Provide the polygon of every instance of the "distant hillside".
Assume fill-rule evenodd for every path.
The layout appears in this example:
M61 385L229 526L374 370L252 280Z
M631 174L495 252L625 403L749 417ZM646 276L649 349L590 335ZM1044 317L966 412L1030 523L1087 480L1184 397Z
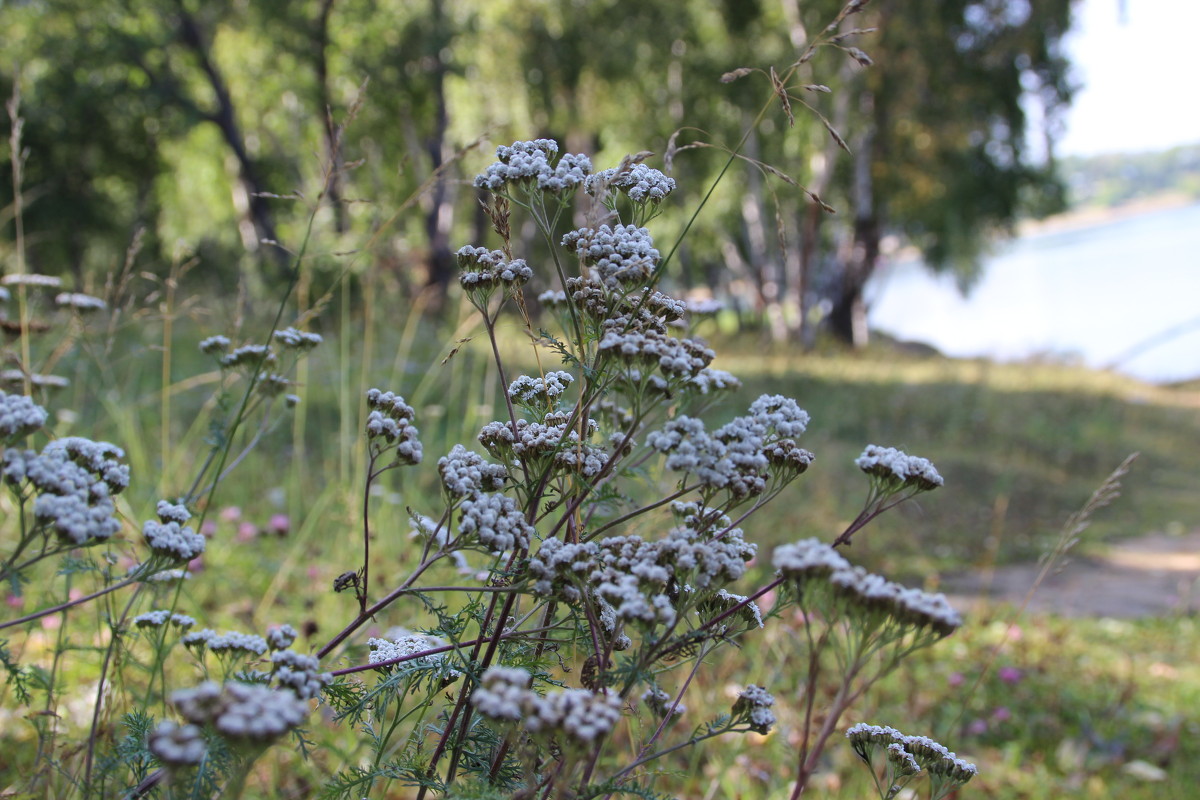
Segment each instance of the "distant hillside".
M1156 152L1065 158L1060 163L1061 174L1068 189L1068 205L1073 209L1092 207L1112 207L1134 200L1162 194L1181 194L1200 199L1200 143Z

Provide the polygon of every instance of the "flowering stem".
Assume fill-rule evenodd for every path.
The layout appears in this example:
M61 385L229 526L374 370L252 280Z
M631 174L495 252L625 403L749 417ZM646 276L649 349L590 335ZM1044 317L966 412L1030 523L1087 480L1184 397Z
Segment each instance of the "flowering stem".
M95 745L98 738L97 733L104 695L104 688L113 653L119 640L119 628L127 617L142 588L141 585L129 599L117 622L111 628L111 637L105 652L105 657L103 661L100 676L98 681L86 756L83 786L90 788L91 777L94 760Z
M369 583L370 521L370 490L376 461L378 454L372 449L367 470L368 475L363 494L362 512L363 522L363 552L362 583L357 589L360 611L360 617L366 615Z

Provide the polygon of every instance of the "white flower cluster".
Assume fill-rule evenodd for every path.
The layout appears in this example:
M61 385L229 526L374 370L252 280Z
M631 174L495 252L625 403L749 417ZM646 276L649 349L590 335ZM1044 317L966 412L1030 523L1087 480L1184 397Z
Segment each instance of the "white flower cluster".
M481 289L488 290L498 286L513 287L523 285L532 278L533 272L524 259L508 260L503 251L499 250L490 251L482 247L464 246L457 251L458 265L462 271L459 277L460 283L465 290Z
M180 725L171 720L162 720L148 737L147 746L151 753L164 765L170 767L178 767L200 764L206 753L206 745L199 727L192 724Z
M466 449L462 444L456 444L447 455L438 460L438 471L445 489L451 495L462 497L488 491L497 491L502 488L507 478L507 472L502 465L488 463L479 454Z
M546 539L527 567L534 580L533 591L542 596L558 598L569 603L579 602L585 590L600 606L603 626L609 634L618 635L617 623L630 621L651 629L656 625L672 625L677 615L675 599L684 586L715 594L719 585L737 580L745 573L745 563L756 553L756 546L743 540L741 529L728 528L729 518L722 518L725 526L718 530L708 526L698 530L685 525L674 528L661 540L646 541L635 535L606 538L598 542L566 543L556 539Z
M3 286L22 286L38 288L58 288L62 286L62 281L59 277L32 273L6 274L0 281Z
M904 748L902 744L894 742L886 746L886 756L896 775L900 777L907 777L921 772L922 768L914 756Z
M309 703L291 691L274 689L267 686L230 682L222 686L209 680L194 689L177 691L172 694L172 702L187 721L196 725L209 725L226 738L237 741L269 742L301 724L309 713Z
M193 648L200 651L207 647L209 641L218 635L213 629L205 628L200 630L187 633L180 640L185 647Z
M774 697L762 687L751 684L742 691L733 706L732 712L736 722L748 722L751 731L762 734L767 734L776 721L774 713L770 710L774 703Z
M831 546L815 538L809 538L794 543L780 546L773 551L772 564L781 574L799 578L812 577L826 577L836 571L851 569L850 563Z
M628 196L630 200L636 203L652 202L656 204L670 194L676 187L676 181L658 170L642 164L636 164L624 171L614 168L604 170L588 178L585 189L593 195L602 187L609 187L618 189Z
M300 654L287 649L280 649L270 655L273 666L272 679L277 687L289 689L295 693L297 697L307 700L318 696L323 688L332 682L332 675L320 672L318 657Z
M251 344L239 347L225 355L220 361L222 368L232 368L244 366L254 367L260 363L271 364L276 361L276 355L270 347L263 345Z
M158 500L156 507L156 513L163 522L173 521L182 524L186 523L192 516L189 510L182 504L174 504L166 500Z
M763 629L764 625L760 609L755 602L747 602L747 597L729 592L722 588L715 594L698 604L698 609L705 620L713 619L736 607L738 611L731 617L736 617L744 624L752 628ZM720 632L724 633L729 629L728 625L722 624Z
M854 463L867 474L880 479L896 488L905 487L913 487L922 490L931 490L943 485L944 481L932 463L924 458L908 455L900 450L873 445L869 445Z
M566 234L562 240L562 245L576 254L585 265L592 268L601 282L611 288L631 284L639 284L650 278L660 259L660 253L653 245L652 239L647 229L631 225L612 227L606 224L597 229L581 228Z
M497 721L509 723L521 722L530 734L550 737L561 734L573 744L590 745L612 730L621 717L621 702L618 696L605 692L594 692L584 689L561 689L541 696L530 690L530 674L521 668L491 667L483 674L480 685L471 696L471 702L481 715Z
M207 645L209 650L215 653L239 653L247 655L262 655L267 652L268 646L266 640L261 636L234 631L212 636L207 639Z
M6 444L10 444L33 433L42 427L48 419L47 412L28 397L21 395L10 394L0 391L0 439Z
M762 395L749 406L749 421L760 429L760 434L764 435L769 431L774 431L779 437L794 438L804 433L810 418L809 414L798 406L794 400L781 395Z
M70 308L82 313L104 310L107 306L103 299L82 293L60 293L55 298L55 304L61 308Z
M188 570L181 568L173 568L156 572L143 578L145 582L161 584L166 585L183 581L191 578L191 574ZM132 575L142 568L142 564L134 564L129 569L128 574Z
M445 652L421 656L419 654L446 643L435 637L418 634L406 634L391 639L375 638L367 639L370 650L368 664L381 665L380 669L386 669L397 665L384 663L406 658L400 665L429 667L442 665L446 658ZM456 678L460 673L453 669L445 669L445 677Z
M423 457L423 448L418 438L419 430L410 424L415 415L414 409L405 402L404 398L389 391L372 388L366 393L369 410L366 426L368 437L372 439L380 439L396 449L396 459L399 463L413 465L420 463Z
M493 720L505 722L519 722L524 716L523 708L530 694L531 676L525 669L494 666L487 669L481 677L480 684L470 697L471 704L481 715Z
M500 146L496 152L498 162L494 163L474 179L474 186L494 192L503 191L509 183L526 185L535 184L539 190L559 193L575 188L585 181L592 168L590 160L584 155L565 154L554 163L550 163L558 150L558 144L552 140L540 139L532 141L518 141L509 146Z
M598 474L608 461L608 454L602 449L581 441L578 431L573 428L568 430L566 415L548 414L544 423L536 423L518 418L515 429L511 422L494 421L484 426L478 437L481 444L496 458L507 463L515 459L540 469L551 463L564 470L578 472L588 479ZM589 418L588 425L589 436L598 429L597 423Z
M188 526L184 526L173 520L162 522L148 519L143 526L143 535L152 552L176 561L187 562L204 553L206 542L206 538Z
M310 350L322 343L323 337L315 333L303 332L293 327L289 327L274 332L273 337L282 346L286 348L304 351Z
M676 703L673 696L660 688L647 689L641 696L641 700L651 711L656 717L677 716L686 713L686 706L681 702Z
M18 486L27 480L39 494L33 505L36 519L52 527L64 541L81 545L90 540L107 540L121 529L112 497L127 488L129 481L129 468L117 460L125 455L120 449L106 442L97 442L79 437L65 437L46 444L41 453L8 449L3 454L3 478L12 485Z
M643 289L640 293L627 298L626 305L635 308L640 306L643 311L668 322L681 319L687 311L687 303L655 290Z
M706 367L689 380L689 386L701 394L705 395L719 391L733 391L741 388L742 384L740 380L727 371Z
M231 341L228 337L221 335L215 335L203 339L199 344L199 348L202 353L212 355L225 353L231 345Z
M648 433L645 441L652 448L667 455L665 465L667 469L694 476L704 486L713 489L729 488L736 497L744 497L765 489L766 457L761 455L761 463L754 459L752 453L740 447L739 454L743 467L751 466L749 473L739 468L729 454L729 446L706 431L702 420L682 415L665 424L661 430Z
M962 625L962 618L951 606L943 593L932 594L895 583L848 562L830 546L814 538L775 548L773 564L781 575L797 578L820 578L828 583L835 595L866 611L886 614L903 625L918 629L929 628L943 637Z
M564 371L550 371L543 377L534 377L523 375L511 383L508 389L508 394L511 399L522 404L531 405L535 403L550 410L556 399L560 397L574 380L574 375Z
M268 645L272 651L286 650L294 643L298 635L295 629L290 624L283 624L268 631L267 638Z
M185 630L195 625L195 620L191 617L183 614L173 613L168 610L153 610L136 616L132 620L134 625L140 628L154 628L163 626L169 622L178 628Z
M899 760L898 755L893 756L893 748L899 747L910 756L911 762L906 759L898 763L917 767L914 771L926 770L934 781L944 786L961 786L973 778L979 771L975 765L962 759L942 745L929 737L905 735L898 730L889 726L879 726L860 723L848 729L845 734L858 755L869 764L872 750L879 747L888 751L889 758ZM935 791L934 797L945 796Z
M512 498L502 494L479 492L462 501L459 507L458 531L463 535L476 540L491 553L498 554L515 549L527 550L534 530L526 520L524 514Z
M595 692L585 689L564 689L548 693L541 697L534 695L529 704L524 722L525 729L532 734L562 732L567 739L584 746L593 743L611 731L620 720L622 703L615 693Z
M786 482L805 471L814 458L812 453L797 446L791 437L801 435L810 418L793 400L776 395L763 395L751 404L748 415L736 418L710 434L701 420L682 415L670 421L659 431L651 432L647 437L647 445L667 455L665 464L668 469L694 475L704 486L714 489L728 489L736 499L762 494L772 471Z
M10 369L0 372L0 383L16 387L23 386L26 381L34 387L49 389L61 389L70 385L70 380L62 376L48 374L26 373L19 369Z
M275 397L286 392L294 384L286 376L274 373L263 373L258 375L255 388L258 392L267 397Z
M133 624L138 627L146 628L151 627L160 627L166 624L172 613L168 610L153 610L133 617Z
M657 366L668 378L681 378L689 380L701 372L715 357L715 352L695 339L680 339L653 329L641 330L607 330L598 344L598 349L611 355L628 364Z

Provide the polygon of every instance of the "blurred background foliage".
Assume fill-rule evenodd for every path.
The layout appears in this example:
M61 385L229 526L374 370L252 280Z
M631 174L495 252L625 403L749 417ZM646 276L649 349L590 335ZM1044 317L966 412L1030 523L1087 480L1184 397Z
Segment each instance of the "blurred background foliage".
M8 59L0 67L0 92L20 88L24 129L27 254L31 269L73 277L79 289L95 288L120 265L136 231L144 231L137 269L164 275L183 243L202 260L190 279L227 293L243 277L253 293L279 287L305 215L295 202L263 195L314 195L333 161L330 210L320 219L324 254L372 246L354 269L381 272L411 296L431 288L434 301L451 279L453 250L488 238L469 180L488 160L488 148L520 138L556 137L568 151L591 153L598 170L629 153L700 142L710 146L681 151L671 167L682 188L655 233L668 247L734 147L772 91L765 69L784 71L842 6L833 0L726 0L714 3L554 0L299 0L292 2L161 0L9 0L0 5ZM1062 197L1049 149L1031 152L1030 108L1048 142L1070 92L1060 42L1070 23L1070 0L1031 3L988 0L876 0L842 27L878 29L843 40L861 53L826 47L793 80L794 128L777 105L752 131L740 162L688 239L672 280L714 294L736 310L738 325L763 328L775 339L813 343L819 321L844 341L864 342L863 286L886 247L914 243L934 269L951 269L968 285L985 242L1023 212L1054 210ZM833 215L754 162L769 164L820 195L838 212ZM345 262L316 254L312 274L337 274ZM765 70L724 85L719 76L741 66ZM361 107L338 147L334 138L362 91ZM419 213L393 214L402 202L420 190ZM0 202L11 219L13 188L6 180ZM0 247L12 249L11 224L4 225ZM822 119L839 132L852 154L841 149Z

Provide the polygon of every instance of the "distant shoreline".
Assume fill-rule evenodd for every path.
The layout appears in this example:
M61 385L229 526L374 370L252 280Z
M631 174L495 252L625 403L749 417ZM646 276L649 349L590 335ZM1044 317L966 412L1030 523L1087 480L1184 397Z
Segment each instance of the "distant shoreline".
M1079 230L1159 211L1180 208L1200 203L1200 198L1184 192L1168 192L1131 200L1116 206L1091 206L1074 209L1040 220L1025 220L1018 224L1015 236L1022 237Z

